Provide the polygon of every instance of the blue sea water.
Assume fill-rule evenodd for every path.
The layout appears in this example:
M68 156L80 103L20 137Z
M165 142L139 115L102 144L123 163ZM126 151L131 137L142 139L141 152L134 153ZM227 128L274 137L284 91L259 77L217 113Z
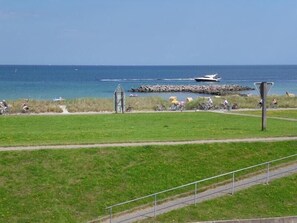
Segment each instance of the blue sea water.
M274 85L268 94L284 95L286 91L297 94L297 65L281 65L245 66L51 66L29 65L0 65L0 99L21 99L25 98L32 99L43 99L52 100L53 98L62 97L66 99L77 98L112 98L114 91L119 84L125 89L127 95L129 95L128 90L132 88L136 88L142 85L153 85L157 84L162 85L201 85L207 83L198 83L193 78L204 74L217 73L223 78L219 84L236 84L244 86L254 87L254 82L274 82ZM140 96L156 96L167 97L174 93L137 93ZM173 94L182 97L195 97L202 95L190 93L175 93ZM244 93L259 94L256 90Z

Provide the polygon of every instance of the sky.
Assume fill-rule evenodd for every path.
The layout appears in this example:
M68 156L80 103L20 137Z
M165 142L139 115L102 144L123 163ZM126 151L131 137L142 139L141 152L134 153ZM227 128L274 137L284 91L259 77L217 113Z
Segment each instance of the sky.
M0 0L0 64L81 65L254 65L265 64L269 65L290 64L297 64L297 0L41 0Z

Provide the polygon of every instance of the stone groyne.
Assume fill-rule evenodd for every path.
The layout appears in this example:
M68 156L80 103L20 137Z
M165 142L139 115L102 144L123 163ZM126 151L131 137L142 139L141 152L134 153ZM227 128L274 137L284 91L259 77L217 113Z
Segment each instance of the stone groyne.
M136 88L132 88L128 91L131 92L140 92L144 93L157 92L187 92L203 94L222 95L235 94L241 91L245 91L254 90L254 88L249 87L245 86L233 85L141 85L140 87Z

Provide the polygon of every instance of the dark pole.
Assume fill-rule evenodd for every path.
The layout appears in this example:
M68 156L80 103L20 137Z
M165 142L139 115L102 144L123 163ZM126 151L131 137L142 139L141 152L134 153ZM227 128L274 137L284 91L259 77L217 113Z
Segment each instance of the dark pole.
M122 113L126 112L125 111L124 102L124 93L125 92L121 91L121 105Z
M115 100L115 112L118 113L118 101L117 92L116 90L114 94Z
M267 82L262 82L260 86L260 91L262 102L262 131L266 130L267 119L266 116L266 104L267 88Z

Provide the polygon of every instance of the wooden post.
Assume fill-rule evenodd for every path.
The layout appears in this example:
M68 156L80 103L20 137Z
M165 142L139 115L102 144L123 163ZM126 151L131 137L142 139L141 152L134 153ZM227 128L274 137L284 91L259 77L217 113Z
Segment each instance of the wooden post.
M266 130L267 121L266 112L266 106L267 96L266 98L267 94L267 82L262 82L260 86L260 91L262 102L262 131Z

